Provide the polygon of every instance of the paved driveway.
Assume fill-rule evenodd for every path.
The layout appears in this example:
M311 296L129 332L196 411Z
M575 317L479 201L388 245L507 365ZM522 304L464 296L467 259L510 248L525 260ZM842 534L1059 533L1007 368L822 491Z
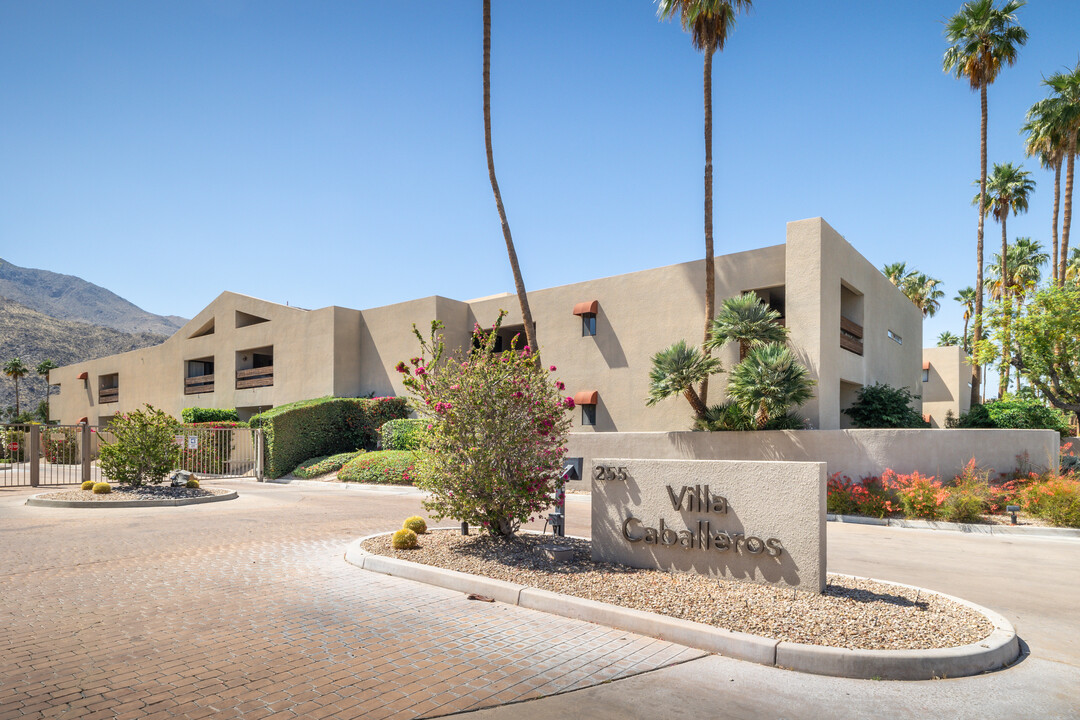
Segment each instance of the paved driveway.
M669 643L508 606L468 601L461 594L364 572L342 561L343 546L359 535L387 529L420 508L416 494L224 482L242 493L236 502L178 508L72 510L25 507L26 489L0 489L0 718L395 717L433 716L478 709L481 716L517 718L802 717L1080 717L1080 619L1075 598L1080 594L1080 544L830 525L829 569L919 584L962 595L1010 616L1033 653L1016 668L983 677L922 683L889 683L821 678L715 657ZM587 535L588 500L570 497L568 531Z

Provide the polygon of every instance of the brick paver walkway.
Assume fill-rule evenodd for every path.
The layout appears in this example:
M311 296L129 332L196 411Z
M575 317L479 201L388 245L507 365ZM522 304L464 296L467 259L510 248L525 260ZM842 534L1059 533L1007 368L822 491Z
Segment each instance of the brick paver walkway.
M362 571L342 561L343 546L360 535L391 528L420 507L417 497L236 483L242 498L225 503L178 508L68 510L24 507L29 489L0 491L0 718L261 718L265 717L340 718L431 717L578 689L702 656L700 652L652 639L505 605L468 601L462 594Z

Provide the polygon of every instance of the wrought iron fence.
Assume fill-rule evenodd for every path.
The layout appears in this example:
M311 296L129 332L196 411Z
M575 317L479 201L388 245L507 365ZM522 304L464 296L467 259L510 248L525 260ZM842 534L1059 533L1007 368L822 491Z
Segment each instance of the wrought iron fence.
M86 425L27 425L0 425L0 487L65 485L80 483L87 480L106 480L97 463L101 444L114 441L113 434L107 427L97 428ZM262 479L263 456L262 431L245 428L215 428L178 426L173 440L180 448L179 468L203 477L229 477L252 476Z

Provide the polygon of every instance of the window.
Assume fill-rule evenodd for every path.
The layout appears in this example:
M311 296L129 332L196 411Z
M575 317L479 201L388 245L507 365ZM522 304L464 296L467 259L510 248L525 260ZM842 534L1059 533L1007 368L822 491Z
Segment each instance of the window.
M596 314L582 314L582 336L596 336Z
M596 405L581 405L582 411L582 419L581 424L584 426L595 426L596 422Z
M929 377L930 373L929 369L925 369L923 370L922 371L922 382L927 383L925 382L929 382Z
M902 345L903 341L901 336L900 336L890 329L888 332L888 337L893 340L898 344Z

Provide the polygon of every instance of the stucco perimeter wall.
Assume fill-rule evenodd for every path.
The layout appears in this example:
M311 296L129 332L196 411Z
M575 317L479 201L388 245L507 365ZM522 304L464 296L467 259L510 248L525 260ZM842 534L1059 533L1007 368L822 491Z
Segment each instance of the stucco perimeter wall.
M919 472L950 481L973 456L981 468L998 473L1012 472L1017 466L1016 456L1026 452L1032 466L1057 471L1060 442L1057 432L1046 430L835 430L829 431L698 432L593 433L570 433L567 457L582 457L587 470L595 458L612 458L731 460L825 462L829 475L839 471L855 479L891 469L899 473ZM587 488L587 482L574 482L571 487Z

